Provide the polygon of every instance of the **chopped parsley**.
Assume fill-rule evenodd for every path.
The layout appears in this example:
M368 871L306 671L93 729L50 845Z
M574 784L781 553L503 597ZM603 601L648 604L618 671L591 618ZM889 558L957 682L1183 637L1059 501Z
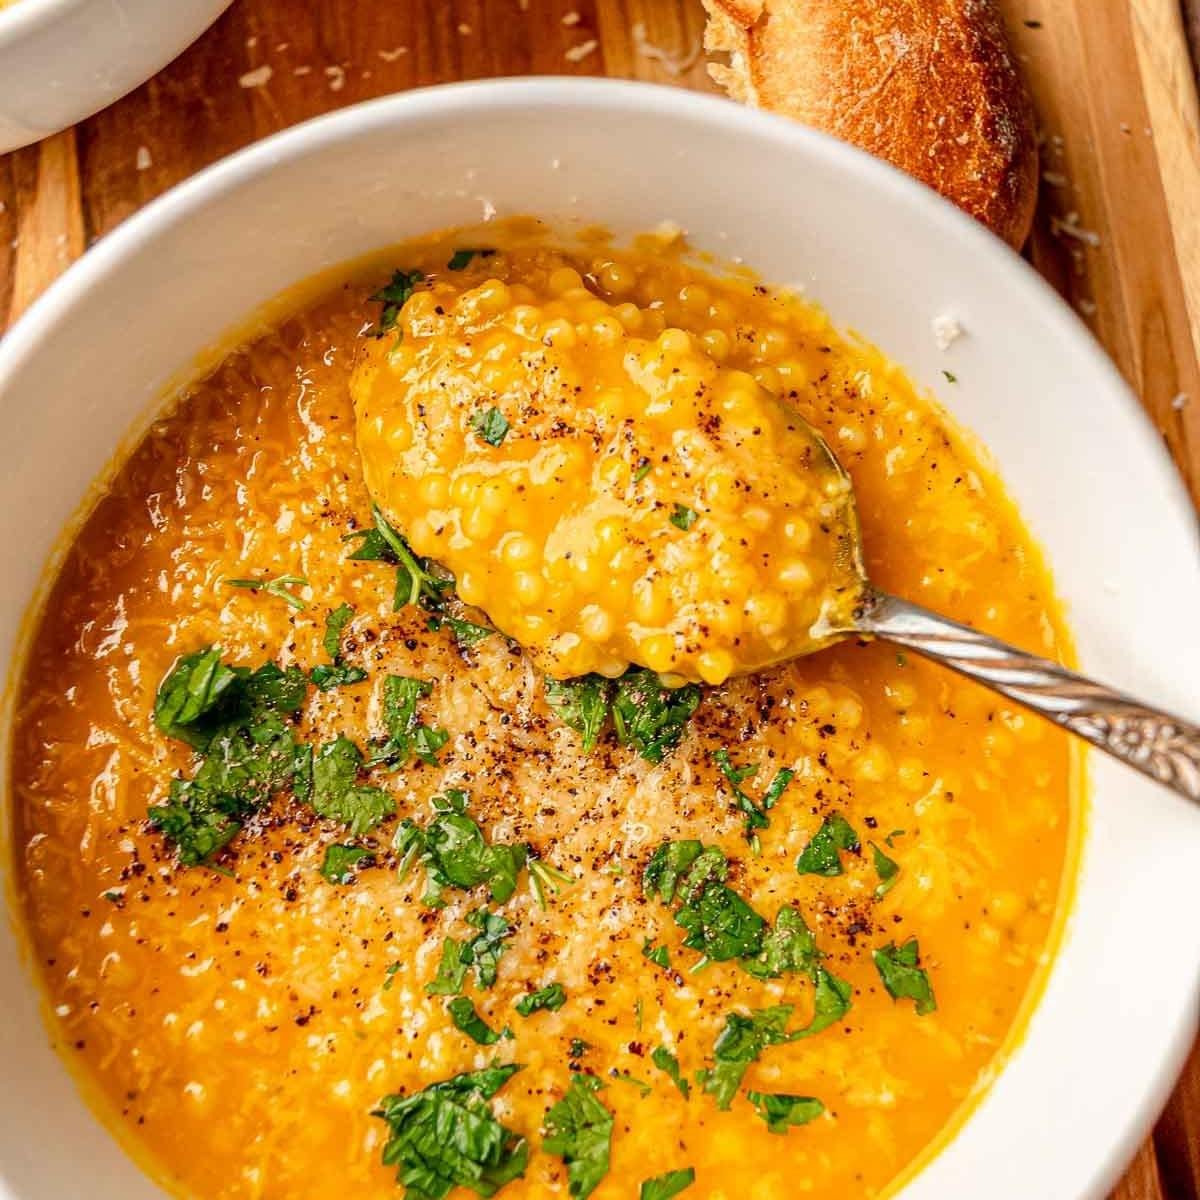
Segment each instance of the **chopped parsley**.
M485 410L479 410L472 417L470 423L472 429L482 441L494 447L501 446L510 429L509 423L498 407L493 406Z
M548 985L525 995L516 1001L515 1007L520 1016L527 1017L540 1010L554 1011L562 1007L565 1003L567 998L565 990L562 985L556 982Z
M313 785L312 806L318 815L348 825L353 835L360 836L372 829L395 811L394 801L382 788L358 784L358 776L363 764L362 753L355 744L342 734L320 747L313 760Z
M953 384L958 382L957 376L948 370L943 370L942 372L947 381Z
M640 483L650 472L652 468L652 463L650 458L645 456L640 456L632 476L632 480L634 484Z
M353 531L345 536L344 541L359 539L359 546L348 556L351 560L384 562L396 566L396 580L392 611L399 611L405 607L420 602L436 610L444 604L446 590L452 586L453 579L441 573L428 561L416 555L399 532L390 524L376 504L372 509L374 528Z
M374 744L367 764L386 763L395 766L404 766L415 756L429 766L437 766L437 755L449 740L449 733L441 727L431 727L418 720L417 709L419 701L431 693L433 685L429 682L399 675L388 675L384 682L382 701L383 715L388 734L387 740Z
M850 984L829 972L824 966L818 966L814 973L814 1015L808 1026L795 1032L792 1036L797 1039L813 1036L840 1020L850 1010L852 989Z
M746 815L746 835L753 838L756 830L767 828L769 824L768 811L775 806L794 777L795 772L787 767L779 770L763 795L761 803L754 801L741 786L743 782L757 774L758 768L751 765L739 767L733 763L727 750L723 748L713 752L712 756L728 783L737 807Z
M595 746L608 717L613 691L613 682L595 673L562 681L547 677L545 681L546 698L549 705L562 722L581 735L583 752L590 752Z
M594 1077L576 1074L567 1093L547 1111L544 1125L549 1134L543 1141L543 1147L548 1153L560 1155L567 1167L568 1191L573 1200L585 1200L599 1184L609 1170L614 1118L594 1094L604 1085Z
M695 1170L691 1167L671 1171L659 1176L644 1181L641 1185L639 1193L639 1200L672 1200L695 1182Z
M468 972L474 969L476 984L482 989L490 988L496 981L499 961L505 950L504 942L511 934L512 930L503 916L482 908L472 912L465 918L468 925L478 931L474 937L464 941L449 937L444 940L440 962L435 978L425 989L428 994L454 995L461 992Z
M569 1058L576 1060L580 1059L591 1048L590 1044L580 1038L576 1037L570 1041L568 1048L568 1054Z
M725 1110L729 1108L747 1070L766 1047L788 1041L789 1037L785 1031L792 1012L792 1005L779 1005L760 1010L727 1013L725 1026L715 1042L713 1052L714 1066L698 1073L697 1078L706 1092L714 1096L720 1109Z
M813 974L822 956L816 945L816 940L800 912L792 906L785 906L778 912L773 928L764 935L760 952L754 957L743 961L742 966L749 974L761 979L774 979L790 973Z
M375 336L381 336L394 328L401 308L419 284L425 282L425 275L419 270L408 271L396 270L388 283L370 296L370 300L383 305Z
M645 938L641 953L643 957L665 970L670 968L670 956L668 947L664 945L654 946L652 939Z
M663 1046L658 1046L652 1051L651 1058L654 1065L668 1075L683 1097L687 1099L690 1095L690 1083L683 1077L678 1058Z
M323 646L330 661L312 668L311 675L312 682L322 691L362 681L367 678L367 672L359 667L346 666L341 655L341 637L345 627L353 617L354 610L349 604L343 603L327 615Z
M320 870L321 875L331 884L346 884L354 882L356 875L356 868L365 861L369 865L374 860L372 852L362 847L342 844L331 844L326 847L324 858Z
M849 1010L852 990L849 984L827 970L821 963L825 955L817 948L815 938L799 911L791 906L784 906L777 914L774 927L764 936L762 950L754 959L742 959L741 965L749 974L762 979L770 979L793 973L807 976L814 986L814 1013L809 1025L789 1035L790 1041L814 1036L840 1019Z
M800 874L813 874L828 877L841 875L843 871L839 851L857 852L860 848L859 837L851 825L840 814L834 813L825 818L820 828L797 859L796 868Z
M917 1015L927 1015L934 1012L937 1007L934 992L926 971L920 967L919 943L916 938L911 938L901 946L891 943L873 953L874 963L886 990L893 999L913 999Z
M497 632L494 628L478 624L465 619L456 617L444 612L431 613L427 626L435 631L444 627L448 627L460 647L470 647Z
M873 864L880 881L874 892L875 898L880 899L888 893L898 880L900 868L898 863L885 854L876 843L870 842L873 855Z
M394 982L395 975L402 969L402 963L397 961L392 963L386 968L385 973L386 978L383 984L383 990L386 991L390 990Z
M388 1095L373 1114L388 1123L389 1136L383 1151L383 1164L394 1168L409 1200L444 1200L457 1186L467 1187L486 1198L525 1173L530 1150L524 1138L497 1121L488 1102L521 1067L514 1064L461 1074L410 1095Z
M288 589L295 587L306 587L309 582L306 578L294 575L282 575L270 580L250 578L222 580L225 586L263 592L282 600L295 610L302 611L305 607L305 602Z
M455 250L447 264L447 270L458 271L464 269L477 256L488 258L497 252L493 249L479 249L464 248Z
M698 518L698 514L692 509L678 502L674 506L669 519L672 525L684 531L689 530Z
M720 961L757 955L761 947L766 922L735 892L725 884L729 866L724 853L717 847L704 847L698 841L666 842L653 853L643 873L643 892L650 897L656 892L669 904L678 896L681 902L675 911L676 922L686 931L685 946L701 951L707 960Z
M546 890L548 889L556 895L560 893L564 887L568 887L575 882L573 877L536 856L527 848L527 865L530 889L542 910L546 911Z
M789 1127L804 1125L812 1121L824 1113L826 1107L819 1099L787 1094L766 1094L748 1090L747 1097L767 1125L769 1132L776 1134L785 1135Z
M613 1070L609 1073L611 1078L618 1082L624 1083L634 1087L639 1091L641 1098L646 1098L653 1090L651 1086L629 1073Z
M617 680L612 707L613 722L620 743L634 748L641 757L653 763L660 762L682 739L686 724L700 703L701 695L698 685L688 685L675 689L666 688L654 672L641 668L634 668Z
M585 752L594 748L611 714L618 741L621 745L633 747L646 761L658 763L681 741L687 722L699 704L701 696L699 686L689 685L676 689L666 688L655 673L643 668L633 668L614 683L595 673L564 681L545 679L548 705L564 723L581 735Z
M519 874L526 861L527 851L524 845L489 844L480 826L466 813L467 794L459 789L447 789L446 793L431 798L435 816L424 829L406 818L398 827L392 845L401 858L401 878L405 875L414 860L419 860L425 867L427 886L424 902L433 907L442 906L441 892L449 887L467 890L486 883L494 902L504 903L515 891Z
M269 662L255 670L224 664L219 648L208 647L178 659L159 685L154 706L154 722L165 735L189 744L202 758L192 777L171 780L167 801L150 808L149 819L174 846L181 866L193 866L207 861L236 837L245 818L265 805L275 794L289 787L299 800L307 803L312 789L312 752L295 740L289 718L303 706L308 687L304 673L294 666L284 670Z
M495 1044L504 1036L512 1037L511 1031L507 1030L498 1033L487 1025L479 1015L473 1002L465 996L459 996L447 1001L446 1008L456 1028L467 1035L478 1044L487 1046Z

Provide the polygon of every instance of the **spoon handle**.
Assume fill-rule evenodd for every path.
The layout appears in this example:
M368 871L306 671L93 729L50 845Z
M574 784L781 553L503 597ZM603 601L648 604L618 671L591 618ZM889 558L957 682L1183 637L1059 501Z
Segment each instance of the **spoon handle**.
M1103 750L1196 803L1200 803L1200 727L1100 685L1053 662L1024 651L906 601L870 588L856 614L855 630L911 649L999 692L1082 737Z

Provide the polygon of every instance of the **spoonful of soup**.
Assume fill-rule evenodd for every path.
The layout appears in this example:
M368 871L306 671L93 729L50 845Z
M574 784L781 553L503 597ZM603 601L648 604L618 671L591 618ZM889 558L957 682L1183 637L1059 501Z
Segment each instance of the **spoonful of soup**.
M723 683L857 635L885 639L943 663L1027 706L1194 800L1200 801L1200 728L874 587L865 574L854 488L827 441L788 398L737 366L731 335L717 328L699 335L649 319L635 304L597 295L572 268L550 262L518 283L397 274L385 294L392 306L351 381L366 485L379 508L418 553L452 571L460 599L483 609L498 629L520 643L543 673L560 680L594 672L615 678L635 664L656 671L667 685ZM738 326L736 339L761 336Z

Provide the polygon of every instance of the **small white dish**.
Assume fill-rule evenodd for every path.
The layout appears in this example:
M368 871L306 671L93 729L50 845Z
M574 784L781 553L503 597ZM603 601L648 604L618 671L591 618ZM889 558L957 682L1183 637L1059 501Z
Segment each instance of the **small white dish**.
M981 437L1053 566L1085 671L1193 718L1200 714L1200 563L1193 510L1158 437L1125 385L1080 322L1018 256L931 191L850 147L788 122L712 98L636 84L571 79L493 82L428 89L345 110L259 143L180 186L110 233L39 300L0 346L0 408L7 458L0 484L0 662L19 662L22 629L60 536L120 446L128 448L189 364L284 288L333 265L427 230L530 211L561 222L605 222L620 235L675 221L718 257L741 257L772 281L802 284L841 324L861 332L951 405L955 417ZM1080 880L1067 935L1023 1041L960 1133L903 1191L904 1200L1088 1200L1105 1196L1164 1101L1196 1031L1200 922L1194 919L1200 819L1184 802L1115 763L1095 760ZM1 1200L150 1200L161 1195L100 1127L47 1042L35 987L7 923L0 935L0 1192ZM934 323L949 316L962 333L940 350Z
M0 154L39 140L86 118L143 83L197 38L228 6L231 0L18 0L0 9Z

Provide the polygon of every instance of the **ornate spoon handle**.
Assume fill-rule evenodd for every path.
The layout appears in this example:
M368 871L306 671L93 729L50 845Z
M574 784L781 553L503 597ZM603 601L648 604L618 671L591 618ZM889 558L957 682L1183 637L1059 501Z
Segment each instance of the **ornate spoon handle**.
M1194 802L1200 803L1200 727L1087 679L1051 661L1026 652L908 602L870 588L856 614L856 630L903 646L980 682L1053 721Z

